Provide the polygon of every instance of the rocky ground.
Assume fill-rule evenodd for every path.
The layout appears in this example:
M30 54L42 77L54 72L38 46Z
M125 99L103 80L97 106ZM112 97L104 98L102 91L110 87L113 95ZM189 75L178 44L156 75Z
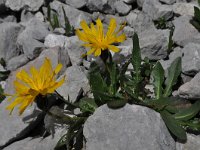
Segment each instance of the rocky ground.
M119 46L121 50L119 54L114 54L114 59L118 60L130 56L132 49L132 36L135 31L139 34L141 50L143 57L147 56L150 60L159 60L165 69L169 67L172 61L178 56L182 56L182 78L184 82L174 93L184 98L193 99L200 99L200 33L189 23L194 14L194 6L198 6L197 0L59 0L0 0L0 57L4 59L6 63L5 67L0 66L0 71L7 70L11 70L11 74L4 84L6 93L14 93L12 83L15 78L16 72L22 69L28 70L32 65L36 66L40 66L46 56L51 59L55 67L59 61L64 67L60 75L67 75L66 83L57 90L63 96L72 100L76 99L81 89L87 94L90 90L87 76L87 72L90 62L94 59L91 56L86 59L82 59L81 55L85 53L86 49L81 46L81 42L75 35L69 36L64 36L64 16L62 8L64 9L71 25L75 28L79 28L80 21L85 20L89 23L99 18L107 25L110 18L116 18L118 23L127 22L127 26L123 29L127 36L127 40ZM157 150L161 149L166 150L200 150L200 136L196 135L188 134L188 141L184 144L174 141L167 129L159 114L145 107L127 105L123 108L118 110L111 110L104 106L98 108L94 115L89 118L86 123L84 129L84 134L87 140L86 147L87 150L94 150L94 145L98 145L99 150ZM3 145L15 137L19 136L32 120L36 119L39 110L33 105L26 110L22 116L19 117L16 109L11 116L5 108L9 102L5 100L0 105L0 145ZM54 137L50 136L42 138L44 129L40 129L39 133L28 135L9 143L5 150L52 150L58 140L66 131L66 127L55 123L53 126L55 133ZM50 5L53 12L58 14L58 18L60 23L60 27L53 30L50 24L47 20L47 6ZM173 51L167 52L170 32L170 27L174 27L174 31L172 39L174 42ZM162 16L166 21L167 27L160 29L156 28L154 21L159 20ZM45 116L46 121L44 126L48 129L51 128L52 123L48 123L52 120ZM121 131L127 128L126 133Z

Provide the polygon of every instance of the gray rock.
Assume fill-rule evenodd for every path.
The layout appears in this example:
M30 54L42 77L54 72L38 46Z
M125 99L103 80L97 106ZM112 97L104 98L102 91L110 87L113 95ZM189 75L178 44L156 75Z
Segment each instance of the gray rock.
M163 5L157 0L145 0L145 2L144 2L142 10L150 16L153 20L157 20L162 17L166 20L168 20L173 17L173 13L172 8L170 5Z
M192 43L190 43L186 45L183 49L184 57L183 55L182 62L182 69L183 73L187 75L191 75L193 76L200 71L200 45L198 44Z
M79 92L81 89L86 93L90 90L89 83L89 82L85 73L85 71L83 67L78 66L74 65L75 66L68 67L64 75L66 75L66 81L61 87L57 89L58 93L62 95L65 99L68 99L68 95L70 100L70 101L74 102L79 94Z
M1 32L0 39L0 57L4 58L6 61L13 57L18 55L19 53L19 48L18 50L17 45L16 43L18 35L21 31L22 28L21 27L19 24L10 22L5 22L0 24L0 34Z
M79 40L77 36L73 36L68 38L68 42L66 42L65 47L68 52L72 65L79 65L81 64L83 60L82 59L82 55L86 53L86 49L85 48L80 45L82 45L82 41Z
M186 75L182 73L181 76L181 80L182 78L183 83L190 82L193 77L189 76Z
M118 1L114 3L114 8L115 6L116 12L117 12L121 15L127 15L130 11L132 8L132 6L130 5L125 4L123 1Z
M88 0L65 0L65 3L73 7L78 8L82 8L82 7L86 6Z
M171 136L162 119L158 113L148 108L136 105L130 105L128 104L122 108L116 110L110 109L105 105L98 108L93 115L88 118L84 126L83 132L87 142L86 145L86 150L162 150L175 150L175 142Z
M6 66L7 70L9 70L13 71L22 66L26 64L27 62L28 64L29 59L23 54L18 56L17 56L10 59L8 61Z
M173 6L173 11L174 13L182 16L185 15L194 16L194 6L198 7L196 6L199 6L191 3L175 3ZM186 10L188 11L185 11Z
M18 116L17 110L14 110L12 114L13 115L9 115L9 111L6 110L6 106L8 106L10 102L6 99L1 103L0 108L0 113L1 125L0 132L2 136L0 138L0 145L1 145L5 144L8 140L14 137L22 130L29 125L27 124L29 123L24 123L23 120L23 118L29 115L31 115L34 109L34 106L30 107L29 106L23 114L24 115ZM12 85L13 87L12 82L14 81L15 77L16 76L12 74L8 79L6 85L5 92L11 94L13 93L11 91L14 89L9 87Z
M45 21L44 16L41 12L37 12L34 17L42 22L44 22Z
M40 54L41 51L44 46L44 44L42 42L49 33L49 32L46 25L42 22L39 20L35 18L34 18L25 24L25 29L19 36L17 40L17 42L19 46L22 50L25 55L30 59L32 59L36 57Z
M172 4L173 4L177 1L175 0L159 0L160 2L171 5Z
M20 17L21 22L26 22L33 18L34 16L35 15L31 12L24 9L23 11L22 9L21 15L21 19Z
M141 8L142 8L145 0L137 0L137 5Z
M190 20L193 18L189 16L181 16L177 18L173 21L173 23L175 27L175 29L173 35L173 41L178 45L183 46L187 45L190 42L195 42L199 43L200 42L200 38L198 38L199 34L198 30L190 23Z
M82 57L81 57L85 52L86 54L86 52L85 48L81 46L82 44L82 43L78 38L77 36L68 37L61 35L50 34L45 38L45 43L43 44L47 47L54 47L56 46L65 47L65 50L68 52L72 65L78 65L82 63Z
M93 12L95 11L99 11L103 13L110 14L114 14L115 12L114 3L119 0L88 0L87 4L86 4L89 10Z
M6 0L6 6L12 10L15 11L19 11L26 7L26 9L31 11L35 11L39 10L40 7L44 4L44 0Z
M2 20L5 22L15 22L16 23L17 22L17 18L15 16L11 15L7 16Z
M55 28L53 32L54 33L60 35L64 35L65 33L65 32L64 28Z
M132 49L133 49L131 45L123 45L121 46L121 45L117 47L120 49L120 52L115 54L116 55L120 54L126 57L129 57L131 55L132 51Z
M176 146L176 150L198 150L200 146L200 136L199 135L187 134L187 142L185 143L178 143L177 141Z
M60 128L62 129L57 129L55 134L54 137L50 136L44 138L40 137L42 138L32 138L30 137L25 139L12 144L13 145L10 145L3 150L31 150L29 149L34 150L54 150L55 147L60 138L66 133L66 129L64 129Z
M58 1L53 1L50 5L53 10L55 10L58 14L60 22L63 27L65 26L64 16L62 7L64 8L66 15L68 18L71 25L75 28L80 28L80 23L83 19L84 20L89 23L89 22L93 21L91 20L91 16L90 14L79 10L72 7L68 5L66 5Z
M69 38L65 36L61 35L50 34L46 36L44 44L46 47L53 47L57 46L64 47L66 43L67 45L69 42Z
M134 25L136 22L137 17L137 13L136 13L133 11L131 11L126 17L127 23L129 26L134 27Z
M193 79L191 81L184 84L178 89L178 92L179 96L187 99L199 99L200 97L200 85L199 87L200 79L200 73L197 73Z
M158 30L154 27L150 29L144 31L139 34L140 44L142 55L147 57L152 60L156 60L164 58L167 56L167 50L168 46L169 34L170 31L168 29L166 30Z
M104 20L106 16L105 14L98 12L93 12L92 16L92 20L95 21L99 18L99 19Z
M128 4L132 4L137 1L135 0L121 0L124 2Z
M126 35L128 37L132 37L135 31L134 28L132 28L128 26L124 27L123 31Z
M134 17L132 21L133 24L130 26L132 27L139 33L144 31L145 30L149 29L147 28L152 28L152 26L154 26L152 19L145 13L144 12L138 13L137 17L134 23Z
M103 22L108 25L110 21L111 17L112 18L116 19L116 21L119 28L120 24L126 22L126 17L124 16L120 16L110 15L106 15L104 18Z

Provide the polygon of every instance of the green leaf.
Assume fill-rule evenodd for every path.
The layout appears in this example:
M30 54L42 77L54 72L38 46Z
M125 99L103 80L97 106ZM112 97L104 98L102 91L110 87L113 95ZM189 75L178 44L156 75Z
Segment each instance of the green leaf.
M6 67L6 63L4 59L5 58L1 58L0 60L0 64L5 68Z
M135 72L136 78L136 79L139 83L140 77L140 71L141 73L140 69L141 63L142 61L140 48L139 43L139 39L137 33L134 33L133 38L133 46L132 57L132 61L131 61Z
M0 86L0 104L6 97L3 95L4 91L1 85Z
M153 83L155 90L156 99L157 99L161 98L163 89L162 90L162 85L164 81L164 70L161 64L159 63L161 62L157 62L154 68L153 69L152 74L153 80L154 78Z
M82 119L82 118L78 120L72 125L71 124L66 134L63 135L57 143L55 148L53 149L55 150L59 150L63 148L69 147L71 140L72 142L78 133L79 135L79 131L82 131L82 128L85 121L85 119Z
M119 73L117 65L114 63L112 63L110 67L110 73L109 71L111 81L110 88L110 94L111 92L114 96L115 94L116 93L118 88L117 85L117 84L119 81L118 76L119 78Z
M107 104L109 108L116 109L120 108L126 105L127 101L123 100L125 99L119 99L121 100L116 100L108 101Z
M73 27L71 26L65 11L63 6L62 8L64 16L65 26L65 34L66 36L71 35L73 31Z
M160 112L160 113L166 125L172 134L177 137L177 138L181 140L186 141L187 137L186 135L186 131L182 128L176 119L174 118L173 117L171 114L166 111L164 111Z
M200 5L200 0L198 0L198 5Z
M3 81L7 79L10 74L10 71L8 70L6 71L0 71L0 81Z
M94 99L85 97L81 99L79 103L79 106L82 112L89 112L93 113L98 106L96 104Z
M198 7L194 6L194 16L197 21L200 22L200 9Z
M53 29L61 27L60 26L59 20L57 14L53 14L53 18L54 22Z
M190 107L186 109L184 109L174 115L174 118L178 120L181 120L186 121L191 119L197 115L199 113L200 109L200 101L195 102L191 107Z
M170 96L172 92L172 87L176 84L179 74L180 76L181 70L181 66L182 68L181 63L181 57L176 58L174 61L173 61L171 65L168 69L168 75L166 81L166 87L164 93L164 95L162 96L166 97Z
M200 130L200 120L197 118L193 119L195 120L191 120L184 122L180 122L182 126L183 126L190 131L191 131L191 130L195 132L199 132Z
M200 23L195 20L190 20L190 22L199 32L200 30Z
M172 50L173 45L174 43L172 39L174 30L173 26L170 30L169 38L168 47L168 52L169 54Z
M94 62L93 62L90 67L89 76L89 81L93 94L95 100L97 105L100 105L105 104L106 99L104 99L106 98L101 96L103 95L99 93L108 93L108 87L101 74L100 73L100 69L96 63Z

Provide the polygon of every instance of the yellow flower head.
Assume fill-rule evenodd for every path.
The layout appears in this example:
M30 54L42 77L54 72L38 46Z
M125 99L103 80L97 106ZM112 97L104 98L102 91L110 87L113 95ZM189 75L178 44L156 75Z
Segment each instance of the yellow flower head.
M14 108L18 105L19 105L19 114L21 115L27 107L28 105L32 103L39 94L43 95L43 96L47 94L52 93L59 87L63 84L65 80L64 77L59 81L57 83L56 78L56 76L61 69L62 68L62 64L58 64L56 68L53 70L51 62L48 58L45 58L43 65L42 65L39 70L32 66L30 70L30 75L24 70L22 70L16 74L16 79L14 82L14 86L16 93L9 98L9 100L10 100L14 99L12 103L8 106L5 108L12 112Z
M123 30L124 26L123 24L118 30L116 30L117 24L115 19L113 17L110 21L108 29L106 34L104 34L103 24L102 23L100 19L98 19L96 20L96 24L95 26L92 22L90 25L90 28L87 24L86 21L82 20L80 24L83 30L84 31L80 31L80 29L78 29L76 30L76 34L79 38L81 40L86 43L82 45L91 49L87 52L87 55L94 53L94 56L98 56L101 55L101 51L105 50L109 50L108 49L114 52L118 52L119 50L120 49L112 44L123 42L126 38L126 35L124 34L119 35L119 33Z

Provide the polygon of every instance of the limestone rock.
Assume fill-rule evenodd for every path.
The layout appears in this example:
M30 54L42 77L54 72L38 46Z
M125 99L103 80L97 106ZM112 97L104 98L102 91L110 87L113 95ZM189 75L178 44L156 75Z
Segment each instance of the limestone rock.
M186 45L183 49L183 55L184 53L182 60L182 70L184 74L188 75L193 76L200 71L200 45L198 44L192 43L190 43Z
M161 2L160 4L158 0L145 0L144 5L143 3L143 8L142 10L150 16L153 20L157 20L162 17L166 19L164 20L170 20L168 19L172 18L173 14L172 7L168 5L162 5Z
M117 12L121 15L127 15L130 11L132 8L132 6L130 5L125 4L123 1L119 1L115 2L114 6Z
M174 42L178 45L183 46L187 45L189 42L193 42L198 43L200 42L199 33L197 29L190 23L190 20L193 18L190 16L181 16L177 18L173 21L173 23L175 27L174 33L173 34L173 38L172 38Z
M93 115L88 118L84 126L83 132L87 142L86 145L86 150L148 150L175 150L175 142L171 136L162 119L158 113L148 108L140 106L127 104L124 107L116 110L110 109L105 105L98 108Z
M200 73L197 73L193 79L191 81L187 82L181 86L178 90L178 92L179 96L187 99L199 99L200 97L200 85L199 87L200 79Z
M6 0L6 6L12 10L15 11L19 11L23 9L25 7L27 7L27 10L34 11L40 10L38 9L44 4L44 0Z
M10 22L3 22L5 23L1 23L0 26L0 57L5 59L6 61L13 57L18 55L19 53L19 49L17 48L17 44L16 44L18 36L21 31L22 27L19 24Z
M77 66L73 65L75 66L68 67L64 75L66 75L66 81L61 87L57 89L58 93L62 95L65 99L68 99L68 95L70 100L70 101L74 102L79 94L79 92L81 89L86 93L88 92L90 88L89 86L89 82L86 75L85 70L83 67Z

